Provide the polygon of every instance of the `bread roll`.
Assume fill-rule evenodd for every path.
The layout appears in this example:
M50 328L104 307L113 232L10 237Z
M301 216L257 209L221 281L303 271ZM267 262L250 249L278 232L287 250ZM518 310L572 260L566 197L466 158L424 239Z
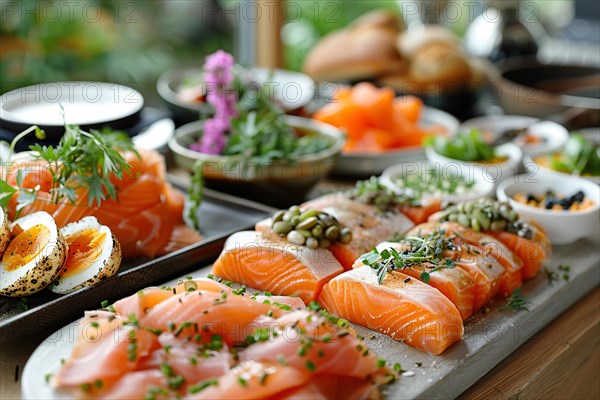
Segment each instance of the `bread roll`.
M439 44L433 45L431 44L416 53L412 59L410 65L410 75L417 83L444 84L467 82L471 76L471 69L468 60L462 53L451 46L444 44Z
M403 32L398 36L397 45L399 51L404 57L409 58L415 56L417 52L431 45L442 45L447 47L451 47L457 50L460 50L460 46L458 38L450 31L446 28L435 25L424 25L426 26L419 27Z
M309 52L304 64L304 72L317 81L354 81L373 77L401 69L406 67L396 47L397 30L388 28L374 28L367 24L367 25L335 31L327 35Z
M404 28L403 23L400 17L394 12L386 10L374 10L365 14L353 21L350 25L351 28L361 27L362 28L368 27L369 28L386 28L393 29L399 32Z

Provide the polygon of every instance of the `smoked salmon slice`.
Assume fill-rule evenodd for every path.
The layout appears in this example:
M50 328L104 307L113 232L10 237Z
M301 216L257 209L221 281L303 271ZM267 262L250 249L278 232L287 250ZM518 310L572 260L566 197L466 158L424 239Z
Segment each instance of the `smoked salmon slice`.
M187 279L174 287L148 288L101 310L88 312L77 330L78 340L69 358L51 380L56 388L69 391L73 398L130 399L138 398L167 399L177 398L196 399L275 399L307 397L326 399L332 398L367 399L378 393L379 387L397 376L382 359L378 359L353 332L346 321L342 321L311 304L308 309L300 299L247 293L211 279ZM292 306L298 309L288 311Z
M214 264L212 273L217 276L256 289L269 292L277 295L298 296L306 303L316 299L324 284L344 270L328 249L310 249L304 246L299 246L279 240L267 240L260 232L250 231L244 231L232 235L227 240L223 251Z
M431 270L422 265L416 265L409 268L404 268L401 272L417 280L422 280L421 275L424 271L429 273L429 280L428 284L437 289L455 305L461 315L462 319L465 320L472 315L474 302L475 290L475 284L469 273L460 268L443 268L430 272ZM379 252L388 249L393 248L397 250L402 250L403 246L396 242L383 242L376 247ZM354 269L365 265L361 259L358 259L354 265Z
M328 311L357 324L379 331L395 339L435 355L441 354L451 345L462 338L464 329L461 315L455 306L438 290L396 270L387 273L382 283L378 285L376 273L372 268L366 266L344 272L326 284L319 298L319 303Z
M550 243L545 235L538 231L534 234L534 238L538 236L536 239L532 240L521 237L514 233L503 231L491 232L488 233L510 249L522 260L523 266L521 270L523 279L528 279L535 276L542 266L544 261L551 255L551 248Z

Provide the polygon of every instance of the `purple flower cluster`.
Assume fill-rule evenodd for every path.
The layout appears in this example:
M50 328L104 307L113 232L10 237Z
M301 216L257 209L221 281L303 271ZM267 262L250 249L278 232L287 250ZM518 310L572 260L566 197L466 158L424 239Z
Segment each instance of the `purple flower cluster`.
M231 127L231 119L239 116L236 109L237 97L235 91L231 86L234 78L233 71L234 59L232 55L221 50L207 56L204 65L204 80L207 96L207 102L213 106L215 111L212 118L205 120L203 126L203 134L199 142L190 145L190 149L200 152L210 154L222 154L226 144L226 136Z

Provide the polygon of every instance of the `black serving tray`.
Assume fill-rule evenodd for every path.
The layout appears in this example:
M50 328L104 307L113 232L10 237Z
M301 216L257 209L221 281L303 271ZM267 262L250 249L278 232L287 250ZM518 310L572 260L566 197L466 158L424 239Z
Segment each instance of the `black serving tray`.
M103 300L107 300L111 303L142 288L159 284L197 269L201 266L214 261L220 252L227 237L237 231L252 228L256 222L269 216L276 210L264 205L211 190L205 189L204 198L199 211L203 240L187 247L154 259L144 259L140 258L129 260L122 265L118 274L96 285L88 287L66 295L58 295L46 290L28 297L26 301L27 309L23 308L22 298L0 298L0 348L8 343L17 341L25 335L37 334L43 331L52 331L81 316L84 310L97 309ZM170 176L170 180L175 186L185 190L185 182Z

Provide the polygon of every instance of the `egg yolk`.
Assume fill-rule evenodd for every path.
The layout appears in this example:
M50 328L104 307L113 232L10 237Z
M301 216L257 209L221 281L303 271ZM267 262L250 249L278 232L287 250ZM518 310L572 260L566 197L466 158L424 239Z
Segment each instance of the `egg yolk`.
M9 244L2 258L2 266L8 272L13 271L25 265L38 256L50 241L51 232L44 224L37 224L30 228L24 231L19 225L14 226L11 232L13 238Z
M105 232L100 232L94 228L88 228L76 232L66 237L66 240L69 246L67 257L63 270L61 274L61 278L66 278L80 273L88 268L99 258L102 253L106 237Z

